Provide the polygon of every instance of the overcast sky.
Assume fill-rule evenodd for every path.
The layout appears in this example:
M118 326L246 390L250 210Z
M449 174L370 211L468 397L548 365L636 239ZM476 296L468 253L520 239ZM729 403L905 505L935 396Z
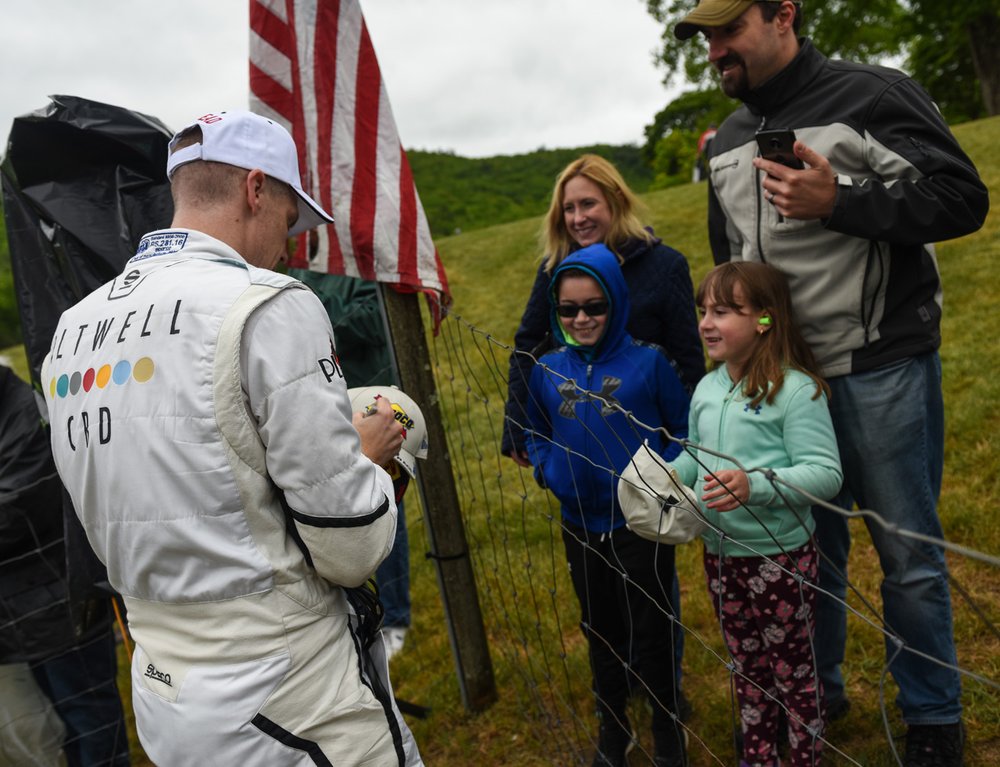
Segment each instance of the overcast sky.
M652 59L661 31L640 0L362 0L361 4L395 114L401 140L406 148L445 149L467 156L484 156L599 143L642 143L644 127L671 98ZM0 0L3 33L0 47L0 138L4 152L12 119L46 105L50 94L68 94L114 104L156 116L173 130L204 112L248 106L248 0Z

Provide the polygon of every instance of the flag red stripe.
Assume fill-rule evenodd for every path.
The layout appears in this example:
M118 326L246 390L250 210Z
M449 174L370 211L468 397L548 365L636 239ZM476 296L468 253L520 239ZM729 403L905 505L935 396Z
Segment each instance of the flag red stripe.
M290 48L287 26L283 21L266 7L252 0L250 4L250 27L259 37L281 52L293 63L295 57L294 50ZM255 65L251 56L249 69L250 89L257 97L275 111L291 122L293 94L279 82Z
M354 141L355 167L352 191L351 222L353 247L359 272L365 279L374 279L374 225L377 187L376 171L377 163L380 75L372 44L365 25L362 19L361 24L357 72L355 106L355 130Z
M287 33L288 25L266 7L257 2L252 1L250 11L250 27L260 38L292 60L296 59L294 47L290 45L293 39Z
M285 115L291 122L291 133L295 142L298 152L299 165L302 181L307 189L310 185L310 168L306 154L308 145L306 140L307 128L304 118L300 68L295 22L295 0L285 0L287 24L284 25L287 42L287 49L296 52L291 57L292 94L290 114Z
M251 61L250 66L250 87L255 96L272 109L283 116L291 114L291 106L293 94L282 85L260 69Z
M313 70L316 106L316 130L317 164L316 172L321 204L327 212L334 209L332 189L332 137L334 102L337 71L337 46L341 8L341 0L317 0L316 35ZM344 274L344 260L335 228L327 225L327 232L330 245L328 257L327 271L336 274Z
M416 191L406 153L400 144L399 148L400 160L400 176L399 180L400 208L398 259L399 282L410 283L419 283L417 253L418 238L417 227L417 208Z
M438 278L442 293L442 298L447 305L451 303L450 291L447 278L442 261L436 247L434 247L434 261Z

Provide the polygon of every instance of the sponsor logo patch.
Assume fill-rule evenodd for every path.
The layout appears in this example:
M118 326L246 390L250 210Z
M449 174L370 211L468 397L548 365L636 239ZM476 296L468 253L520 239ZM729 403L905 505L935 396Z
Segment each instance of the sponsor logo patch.
M135 256L130 259L129 263L135 262L158 256L170 254L178 252L185 247L189 234L185 232L161 232L144 237L140 242Z
M169 673L165 673L158 670L150 662L147 666L144 672L144 676L172 687L171 677Z

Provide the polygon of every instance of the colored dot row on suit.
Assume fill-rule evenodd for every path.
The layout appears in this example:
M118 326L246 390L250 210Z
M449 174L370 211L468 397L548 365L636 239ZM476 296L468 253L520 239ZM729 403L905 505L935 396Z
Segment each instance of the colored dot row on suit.
M113 366L106 364L97 369L91 368L82 373L64 374L50 381L50 396L63 398L69 395L76 395L82 390L87 393L95 386L101 390L111 383L121 386L133 379L139 383L145 383L153 377L155 367L153 361L148 357L142 357L134 365L126 360L121 360Z

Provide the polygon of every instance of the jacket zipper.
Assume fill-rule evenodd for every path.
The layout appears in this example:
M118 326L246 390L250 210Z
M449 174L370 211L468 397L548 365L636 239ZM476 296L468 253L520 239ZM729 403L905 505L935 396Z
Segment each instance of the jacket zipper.
M735 395L735 392L740 382L733 382L724 397L719 419L717 439L718 451L723 452L722 446L724 445L724 429L726 421L726 415L730 404Z
M763 217L760 180L760 172L755 168L754 170L755 182L755 194L757 227L757 245L759 258L762 263L766 263L762 242Z
M762 203L762 188L761 184L760 171L752 166L754 175L755 197L757 228L756 232L758 253L761 262L766 263L762 241L763 218ZM758 133L765 128L766 116L762 116L757 129ZM755 156L759 156L759 149L758 149Z
M593 433L584 420L583 424L585 431L584 437L585 455L591 455L590 443ZM585 389L588 393L592 393L593 389L592 384L592 377L593 363L588 362L586 369L586 384ZM588 420L592 412L594 401L589 397L584 403L583 410L584 418ZM590 492L592 485L590 481L588 472L588 483L587 492Z

